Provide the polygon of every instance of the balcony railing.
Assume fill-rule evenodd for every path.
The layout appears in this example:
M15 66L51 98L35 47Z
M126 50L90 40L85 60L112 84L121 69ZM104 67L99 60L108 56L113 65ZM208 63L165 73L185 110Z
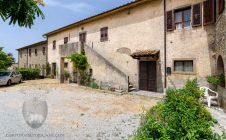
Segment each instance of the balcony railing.
M76 53L80 53L81 51L80 47L80 43L78 42L74 42L76 43L71 43L60 45L59 46L59 53L61 57L66 57L72 54Z

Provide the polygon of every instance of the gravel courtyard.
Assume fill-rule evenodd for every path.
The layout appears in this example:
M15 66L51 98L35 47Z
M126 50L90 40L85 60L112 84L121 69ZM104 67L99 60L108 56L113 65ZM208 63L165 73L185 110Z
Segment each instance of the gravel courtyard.
M118 95L88 88L65 84L59 84L54 80L47 79L41 80L29 81L9 87L0 87L0 140L9 139L15 140L19 139L23 140L30 139L41 139L80 140L120 140L127 139L134 134L140 123L140 115L144 110L148 109L157 103L158 99L151 98L133 95ZM22 91L28 91L31 89L41 88L39 87L45 87L49 91L46 95L46 99L48 107L48 115L43 125L39 129L34 129L28 126L23 116L22 110L25 99L25 95Z

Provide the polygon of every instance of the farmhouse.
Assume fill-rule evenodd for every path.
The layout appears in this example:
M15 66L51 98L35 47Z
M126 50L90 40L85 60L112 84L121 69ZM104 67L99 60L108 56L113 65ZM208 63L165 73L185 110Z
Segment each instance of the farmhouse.
M41 70L41 76L45 76L45 69L47 62L47 50L48 52L47 45L47 41L42 41L17 49L18 53L18 64L19 68L40 68Z

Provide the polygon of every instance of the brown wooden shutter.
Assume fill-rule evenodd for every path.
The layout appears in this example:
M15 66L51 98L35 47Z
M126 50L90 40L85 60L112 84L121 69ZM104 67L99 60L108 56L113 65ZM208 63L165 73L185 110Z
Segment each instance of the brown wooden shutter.
M214 23L215 19L215 15L214 12L215 14L214 10L215 12L214 7L214 0L207 0L203 2L203 7L204 15L203 13L204 17L204 25L206 25Z
M192 15L192 17L193 21L192 19L193 26L198 26L202 25L202 10L201 3L193 5L192 12L193 10Z
M167 29L168 31L172 31L173 29L173 23L174 25L173 18L173 11L168 11L166 15L167 17L166 16L167 20Z
M224 11L225 5L225 0L218 0L218 14L220 14Z

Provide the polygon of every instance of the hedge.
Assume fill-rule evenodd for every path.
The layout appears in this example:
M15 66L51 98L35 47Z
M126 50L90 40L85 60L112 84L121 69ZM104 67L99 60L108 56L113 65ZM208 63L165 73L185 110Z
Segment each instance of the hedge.
M22 69L18 69L16 70L22 74L23 80L30 80L39 79L40 78L40 74L41 70L37 68L34 69L30 68L20 68Z

